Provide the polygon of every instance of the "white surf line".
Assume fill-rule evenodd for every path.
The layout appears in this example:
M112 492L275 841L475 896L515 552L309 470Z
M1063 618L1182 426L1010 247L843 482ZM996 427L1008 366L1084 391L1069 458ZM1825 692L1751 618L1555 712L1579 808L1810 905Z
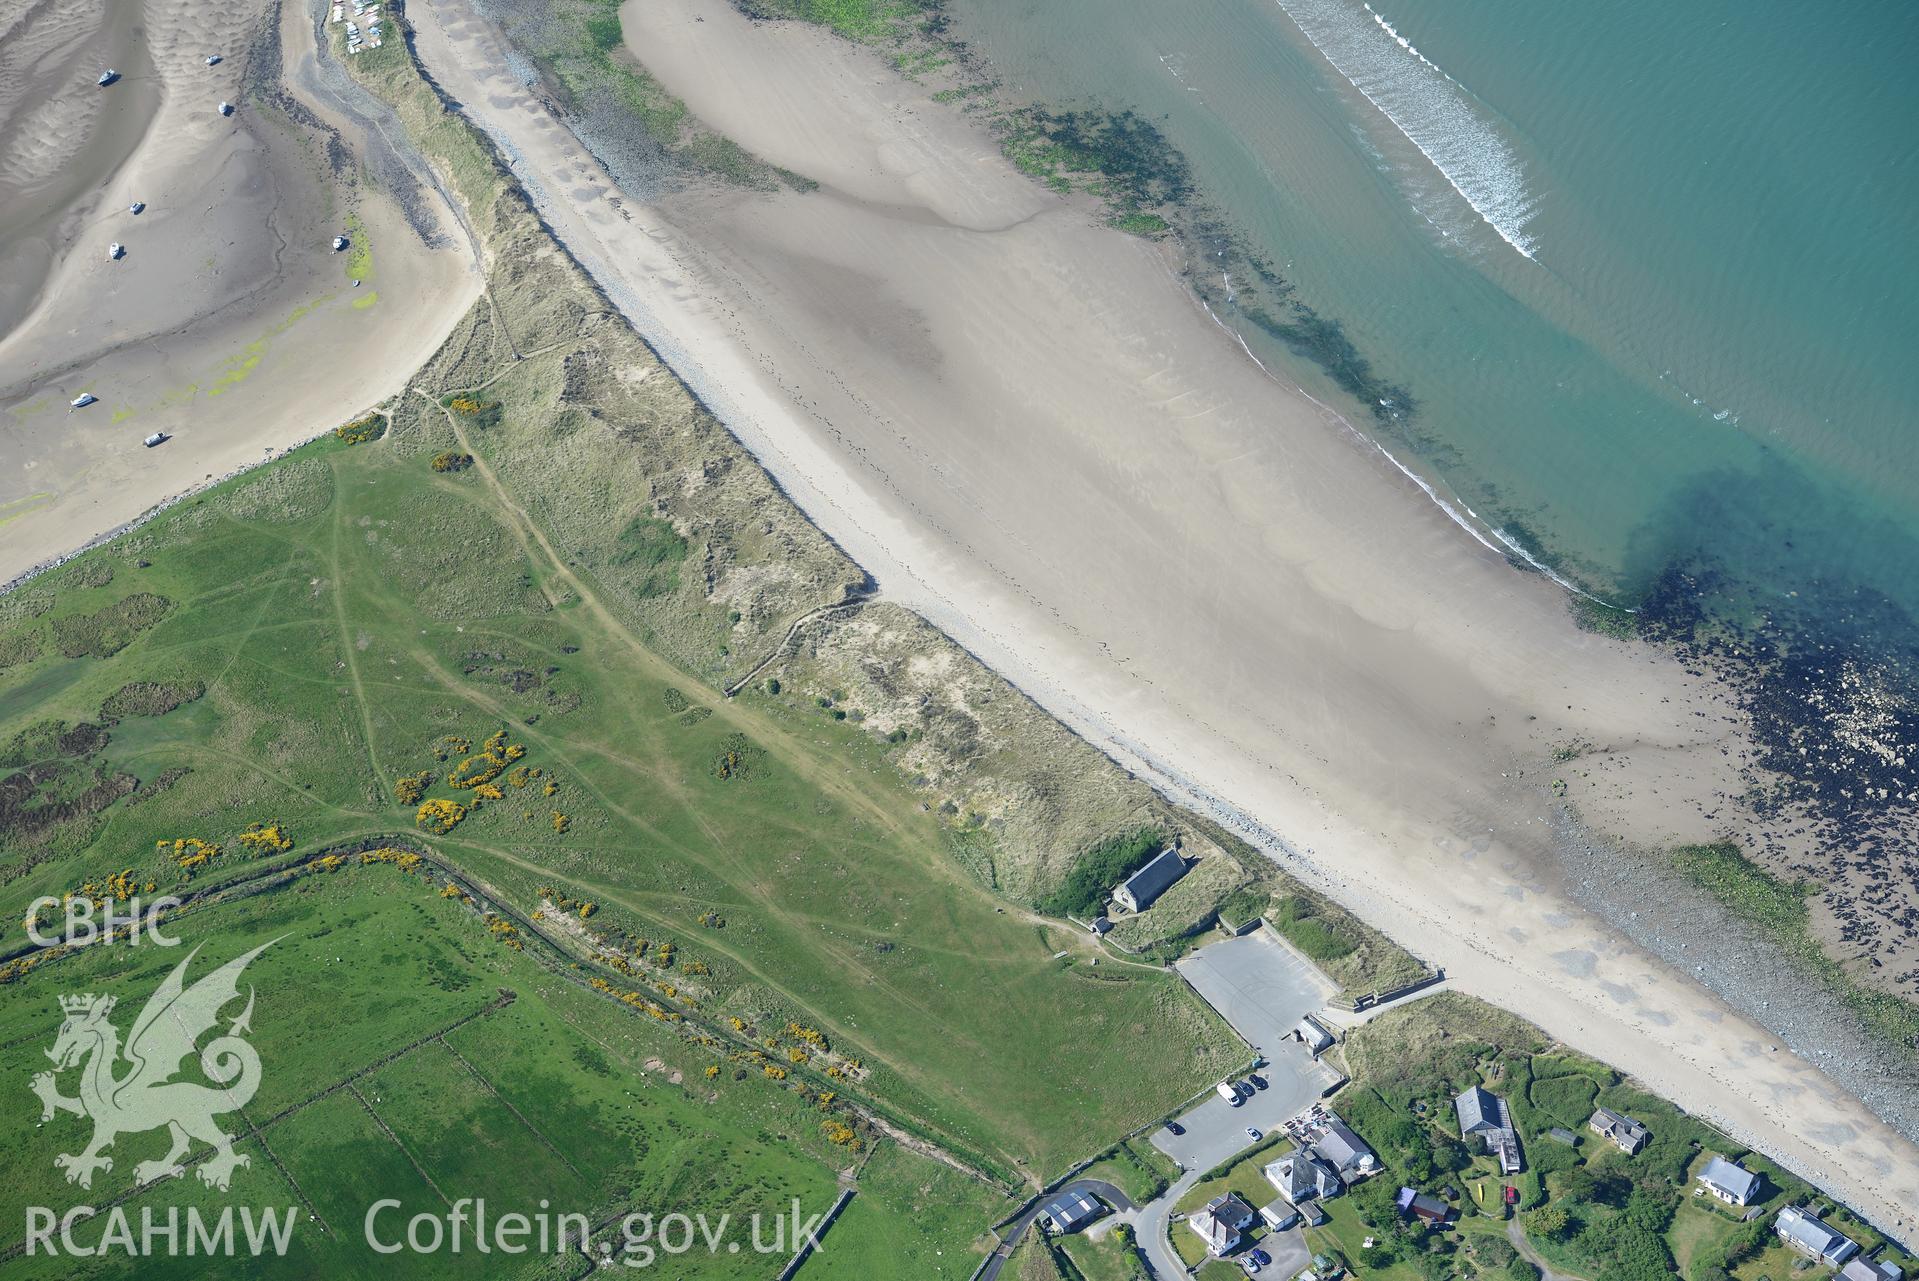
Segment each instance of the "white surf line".
M1527 189L1523 165L1506 140L1474 109L1471 92L1425 56L1368 4L1361 5L1368 23L1342 0L1274 0L1321 56L1416 148L1483 222L1525 259L1535 260L1539 245L1524 229L1536 211L1537 202Z

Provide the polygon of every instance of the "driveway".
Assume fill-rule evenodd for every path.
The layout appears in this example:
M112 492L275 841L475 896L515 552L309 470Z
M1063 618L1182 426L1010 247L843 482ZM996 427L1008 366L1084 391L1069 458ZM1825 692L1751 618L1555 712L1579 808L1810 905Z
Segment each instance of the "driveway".
M1186 1172L1159 1197L1139 1209L1134 1221L1136 1238L1146 1256L1154 1274L1162 1281L1172 1281L1187 1274L1186 1265L1173 1250L1168 1239L1170 1215L1177 1201L1198 1182L1206 1167L1196 1167Z
M1263 929L1206 946L1176 963L1176 968L1260 1055L1273 1059L1303 1016L1321 1010L1337 989L1313 966Z
M1274 1278L1278 1281L1290 1281L1311 1264L1311 1251L1305 1241L1303 1229L1296 1227L1282 1233L1270 1233L1259 1241L1259 1248L1263 1249L1273 1258L1273 1263L1262 1270L1262 1275Z
M994 1281L1025 1233L1033 1224L1044 1208L1060 1195L1073 1192L1084 1192L1104 1202L1119 1216L1128 1216L1135 1208L1127 1196L1115 1186L1105 1181L1089 1179L1079 1179L1068 1182L1042 1197L1008 1227L999 1245L977 1274L976 1281Z

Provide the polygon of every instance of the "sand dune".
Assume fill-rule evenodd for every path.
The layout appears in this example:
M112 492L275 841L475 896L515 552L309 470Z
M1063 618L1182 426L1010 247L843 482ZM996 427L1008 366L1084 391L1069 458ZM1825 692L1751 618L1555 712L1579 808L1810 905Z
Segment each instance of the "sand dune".
M1459 530L1377 451L1296 389L1261 372L1185 293L1158 252L1016 182L987 139L862 51L813 29L747 22L722 0L634 0L623 11L629 48L699 115L767 159L822 181L814 194L676 196L653 208L619 204L606 173L510 70L493 35L461 0L415 6L421 57L505 148L551 223L621 306L822 526L875 575L883 593L923 613L1120 760L1231 822L1450 973L1462 987L1507 1006L1806 1171L1885 1224L1909 1228L1919 1196L1919 1150L1751 1020L1576 907L1560 878L1549 783L1554 746L1596 744L1626 802L1611 813L1647 840L1701 835L1696 798L1733 785L1742 727L1713 689L1651 653L1573 630L1558 588L1520 573Z
M448 211L414 215L436 242L430 246L389 193L365 185L358 173L374 140L339 119L338 109L293 73L315 57L313 25L301 4L276 7L259 0L215 7L183 0L43 0L16 17L0 58L31 59L31 74L19 81L0 74L0 195L8 247L0 263L0 581L80 545L165 499L329 428L401 387L477 295L480 282ZM354 218L371 272L357 289L330 242ZM335 168L323 125L332 124L352 161ZM69 413L67 401L87 391L100 403ZM94 80L110 64L124 79L103 89ZM139 442L154 431L171 439L149 451ZM126 256L111 262L106 248L117 240ZM283 81L292 91L291 107L277 97Z

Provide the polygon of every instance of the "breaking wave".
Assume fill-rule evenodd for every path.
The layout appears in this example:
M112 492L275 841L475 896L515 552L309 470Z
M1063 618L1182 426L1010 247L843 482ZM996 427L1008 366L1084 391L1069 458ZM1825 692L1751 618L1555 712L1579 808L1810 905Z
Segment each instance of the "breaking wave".
M1488 226L1528 260L1537 256L1538 243L1525 229L1538 209L1519 157L1463 86L1425 56L1368 4L1354 5L1347 0L1275 0L1323 57L1397 129L1435 168Z

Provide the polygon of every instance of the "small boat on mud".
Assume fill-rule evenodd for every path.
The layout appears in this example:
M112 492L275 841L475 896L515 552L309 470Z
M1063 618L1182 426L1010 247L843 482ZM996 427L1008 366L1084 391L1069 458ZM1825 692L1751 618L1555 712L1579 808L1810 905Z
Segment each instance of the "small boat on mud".
M102 72L96 83L100 86L107 86L112 84L120 78L120 73L113 69L109 68Z
M70 408L77 409L96 403L97 397L90 393L83 393L70 401Z

